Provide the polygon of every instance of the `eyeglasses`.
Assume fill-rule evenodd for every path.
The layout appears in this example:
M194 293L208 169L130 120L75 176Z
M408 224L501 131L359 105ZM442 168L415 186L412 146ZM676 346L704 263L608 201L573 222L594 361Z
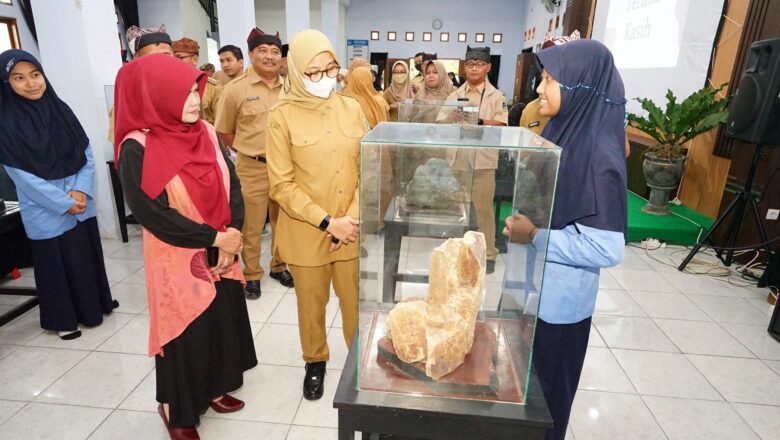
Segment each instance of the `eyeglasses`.
M478 68L476 69L481 69L487 66L488 63L483 62L479 61L481 62L466 62L465 64L465 68L469 69L473 69Z
M185 60L194 56L194 54L174 54L174 56L180 60Z
M335 78L338 74L340 67L339 65L335 65L326 69L309 73L304 73L312 82L317 83L323 78L323 74L327 74L328 78Z
M391 73L396 74L405 74L408 72L404 71L394 71Z

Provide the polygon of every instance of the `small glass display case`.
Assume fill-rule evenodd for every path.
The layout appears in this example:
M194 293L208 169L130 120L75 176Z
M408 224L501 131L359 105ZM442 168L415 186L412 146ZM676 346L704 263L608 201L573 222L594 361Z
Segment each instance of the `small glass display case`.
M477 125L479 118L479 107L467 101L416 100L414 99L406 99L400 103L398 111L398 122L431 123L461 124L468 125Z
M378 124L361 142L360 220L359 345L357 352L357 390L525 404L534 334L547 242L511 243L500 254L494 244L502 235L506 217L523 214L541 230L549 226L561 149L524 128L399 122Z

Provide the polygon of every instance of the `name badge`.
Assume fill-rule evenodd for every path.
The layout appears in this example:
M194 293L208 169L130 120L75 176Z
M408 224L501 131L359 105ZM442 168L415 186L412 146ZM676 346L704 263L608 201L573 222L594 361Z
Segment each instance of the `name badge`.
M258 96L249 96L245 98L247 101L251 101L258 100L261 98Z
M536 127L540 125L540 123L539 121L535 121L528 124L529 129L530 128Z

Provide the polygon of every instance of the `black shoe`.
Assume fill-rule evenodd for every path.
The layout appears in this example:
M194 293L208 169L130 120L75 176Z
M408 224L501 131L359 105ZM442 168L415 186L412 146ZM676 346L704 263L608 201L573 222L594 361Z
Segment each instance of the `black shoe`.
M277 272L270 272L270 277L277 280L284 286L290 288L294 287L294 281L289 271L287 270Z
M70 332L58 332L59 336L62 340L73 340L79 338L82 334L81 332L78 328L77 330Z
M326 361L319 361L321 362L306 363L306 371L303 386L303 397L308 400L317 400L322 397L324 390L324 383L326 371Z
M486 260L486 274L490 274L494 273L495 269L495 261L493 260Z
M261 296L261 289L259 280L248 280L246 286L244 290L246 298L252 300L259 299Z
M112 309L115 309L119 307L119 302L117 300L113 300L112 303Z

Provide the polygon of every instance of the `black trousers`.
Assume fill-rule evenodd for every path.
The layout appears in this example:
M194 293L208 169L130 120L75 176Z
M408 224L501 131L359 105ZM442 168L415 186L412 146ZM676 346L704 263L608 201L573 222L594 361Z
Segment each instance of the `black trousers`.
M591 317L574 324L550 324L538 318L534 341L533 364L553 419L554 428L547 431L546 440L564 440L573 403L583 366L588 343L591 321Z

